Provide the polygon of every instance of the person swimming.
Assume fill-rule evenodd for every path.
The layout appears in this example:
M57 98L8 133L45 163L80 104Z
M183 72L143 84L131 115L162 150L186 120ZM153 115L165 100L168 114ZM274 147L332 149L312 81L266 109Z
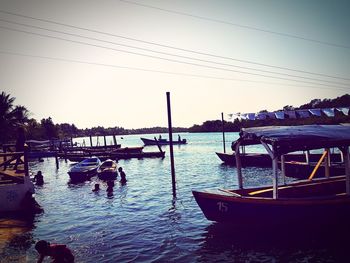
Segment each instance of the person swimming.
M40 255L38 261L36 262L41 263L45 260L43 259L47 256L49 256L54 260L51 262L58 263L62 262L67 263L73 263L74 261L74 256L70 249L65 245L63 244L51 244L48 242L44 240L40 240L35 244L35 248Z

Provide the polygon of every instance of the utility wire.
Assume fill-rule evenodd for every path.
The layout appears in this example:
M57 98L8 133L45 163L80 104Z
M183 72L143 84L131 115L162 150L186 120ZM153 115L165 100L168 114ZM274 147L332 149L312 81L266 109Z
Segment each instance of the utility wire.
M275 76L271 76L262 74L242 71L223 68L205 65L194 63L181 61L173 59L166 58L149 55L144 54L135 52L118 49L88 43L84 42L67 39L59 37L53 36L22 30L12 28L3 26L0 27L7 30L20 32L28 34L37 35L42 37L46 37L65 41L75 43L106 49L115 51L122 52L135 55L148 57L150 58L168 61L195 66L213 69L227 71L232 72L257 76L268 78L272 78L282 80L292 81L301 83L305 83L315 85L319 85L323 86L330 87L329 85L320 83L299 80L279 77ZM334 87L344 88L336 85L331 85Z
M179 15L205 20L218 23L225 24L242 28L252 30L258 31L266 33L273 34L286 37L293 38L301 40L308 41L320 44L325 45L341 48L350 49L350 46L334 43L318 40L290 34L286 33L269 30L261 28L234 23L221 20L207 17L200 16L182 12L166 9L150 5L143 4L125 0L118 0L125 3L130 4L136 5L144 7L158 10Z
M247 67L240 66L224 63L208 60L201 59L185 56L158 51L153 50L129 45L99 39L66 32L57 30L50 29L42 27L16 22L9 20L0 18L0 21L7 22L5 23L10 23L23 26L37 29L44 30L57 33L64 34L71 36L83 38L87 39L106 43L116 45L127 47L155 53L182 58L194 60L207 63L217 64L217 65L233 67L247 70L251 70L266 73L275 74L298 78L311 80L316 81L326 82L331 84L342 85L350 85L350 84L347 84L331 81L326 80L307 77L277 72Z
M167 48L188 52L201 55L209 56L217 58L224 59L241 62L251 64L267 67L274 68L291 71L321 76L330 78L346 80L350 80L349 78L345 78L337 76L328 75L326 74L307 71L272 65L245 60L238 59L224 56L217 55L209 53L202 52L181 48L171 46L157 43L138 39L119 35L81 27L67 24L54 21L45 19L28 16L11 12L0 10L0 13L2 13L25 18L39 21L58 25L77 29L91 32L105 35L124 39L143 43L157 46Z
M210 79L218 80L246 82L263 84L272 85L277 85L281 86L282 84L279 83L259 81L241 79L227 78L211 76L183 73L164 71L150 69L142 68L131 67L116 65L100 63L92 62L62 58L43 56L26 54L13 52L3 51L0 50L1 55L2 54L26 57L44 59L48 60L66 62L82 64L98 66L117 68L129 70L148 72L182 76L191 77ZM324 87L304 85L302 87L309 88L320 89L333 89L330 87ZM299 87L299 88L302 86L298 85L288 84L283 84L284 86ZM347 88L340 87L336 89L343 89L347 90Z

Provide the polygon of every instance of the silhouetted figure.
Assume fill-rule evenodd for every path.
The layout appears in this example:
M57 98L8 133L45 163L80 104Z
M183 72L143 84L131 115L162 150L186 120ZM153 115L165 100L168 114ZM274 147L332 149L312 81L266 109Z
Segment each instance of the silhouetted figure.
M15 148L16 146L16 152L22 152L24 151L25 139L25 132L23 127L19 127L17 131L17 136L16 143ZM21 156L19 155L16 160L15 166L14 169L17 170L17 166L21 163Z
M106 191L110 193L111 192L113 192L114 182L113 180L109 180L108 182L107 180L107 190Z
M35 213L34 214L43 212L43 208L39 205L33 196L32 192L31 191L27 191L22 201L21 200L21 205L23 209L26 213L26 215Z
M119 166L118 170L120 174L121 178L120 182L122 183L120 184L125 184L127 182L126 175L121 166L120 168Z
M44 183L44 181L43 176L41 171L38 171L36 175L34 176L34 180L33 180L36 184L37 185L43 185Z
M178 140L180 143L181 139L180 135L178 135L178 136Z
M37 262L39 263L43 262L43 261L46 256L50 256L53 260L52 262L57 263L70 263L74 262L74 256L71 251L66 245L62 244L51 244L45 240L41 240L36 243L35 248L38 252L40 256Z
M161 134L160 136L159 134L159 140L163 139L162 138Z
M96 182L95 187L92 191L96 192L100 190L100 185L97 183Z

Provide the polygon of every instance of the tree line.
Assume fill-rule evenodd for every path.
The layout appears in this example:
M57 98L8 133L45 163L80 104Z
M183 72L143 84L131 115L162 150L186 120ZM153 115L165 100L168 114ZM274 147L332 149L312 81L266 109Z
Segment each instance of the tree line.
M26 133L26 139L44 140L49 139L61 139L75 137L114 135L143 134L156 133L165 133L169 130L165 127L158 127L134 129L126 129L117 126L115 127L105 128L101 126L83 129L79 129L73 124L65 123L59 124L55 124L51 117L41 119L40 122L30 117L30 111L24 106L14 104L15 98L3 91L0 95L0 144L12 142L16 141L17 131L19 127L24 128ZM287 119L281 120L277 119L255 120L235 120L231 122L224 121L224 130L230 132L238 132L241 128L261 126L286 125L323 124L327 124L350 123L350 117L342 114L337 114L332 118L323 116L300 119ZM306 104L296 108L289 105L284 106L282 110L290 110L337 107L350 107L350 95L346 94L334 99L315 99ZM221 120L208 120L199 125L194 125L190 128L178 127L173 127L173 132L220 132L223 128L223 124ZM267 112L265 109L259 112Z
M15 105L15 98L3 91L0 95L0 144L10 143L15 141L17 136L17 131L19 127L24 128L27 140L33 139L36 140L67 139L73 137L98 136L107 135L120 135L135 134L158 133L164 133L168 131L166 127L158 127L134 129L126 129L117 126L115 127L105 128L101 126L83 129L79 129L73 124L66 123L58 124L54 123L51 117L41 119L39 122L33 118L30 118L30 112L25 106L19 105ZM174 127L173 132L185 132L189 129L180 127Z

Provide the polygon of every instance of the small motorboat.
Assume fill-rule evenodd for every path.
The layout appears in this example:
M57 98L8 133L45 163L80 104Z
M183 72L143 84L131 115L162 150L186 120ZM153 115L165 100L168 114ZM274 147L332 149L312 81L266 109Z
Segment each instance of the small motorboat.
M96 157L91 157L86 159L85 159L72 167L68 172L69 175L72 181L79 181L88 179L97 174L97 170L101 164L100 158Z
M109 159L105 160L107 161L102 162L97 171L97 174L100 179L105 180L114 180L116 179L118 174L117 169L117 165L116 161Z

